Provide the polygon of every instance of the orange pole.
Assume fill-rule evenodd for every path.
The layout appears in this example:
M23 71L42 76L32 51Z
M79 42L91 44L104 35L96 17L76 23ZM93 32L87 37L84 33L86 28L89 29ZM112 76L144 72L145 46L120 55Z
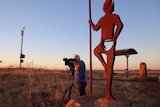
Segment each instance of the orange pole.
M90 52L90 94L92 94L92 32L91 25L89 25L89 38ZM88 0L89 6L89 20L91 20L91 0Z

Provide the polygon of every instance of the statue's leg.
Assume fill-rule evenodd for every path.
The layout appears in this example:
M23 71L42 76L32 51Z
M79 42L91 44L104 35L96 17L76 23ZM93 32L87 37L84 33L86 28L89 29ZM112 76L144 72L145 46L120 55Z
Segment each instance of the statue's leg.
M109 100L114 100L114 97L112 96L111 87L112 82L113 68L115 56L114 53L115 53L115 49L113 45L113 48L107 52L107 70L105 71L106 75L106 98Z
M106 70L107 69L107 65L102 55L102 53L106 53L105 52L102 46L101 45L100 43L94 50L94 53L95 55L99 60L105 69Z

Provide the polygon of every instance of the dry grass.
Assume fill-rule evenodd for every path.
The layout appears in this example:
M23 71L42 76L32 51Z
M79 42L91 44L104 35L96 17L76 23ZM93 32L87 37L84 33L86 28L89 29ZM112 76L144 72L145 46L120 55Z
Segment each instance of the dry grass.
M70 71L64 71L37 69L21 69L23 70L15 69L11 69L7 68L9 69L1 69L0 72L0 107L62 107L67 103L68 99L68 94L66 90L71 85L72 77L73 79L73 83L75 87L77 85L76 84L73 77L68 75L70 75ZM160 93L157 88L160 88L160 84L155 80L157 79L151 79L147 82L143 82L139 80L139 76L137 75L130 75L128 79L124 74L114 74L113 79L112 91L122 91L128 98L130 102L133 107L140 107L142 106L149 107L154 105L156 107L155 104L160 104L160 96L159 98ZM104 74L102 73L94 72L93 75L93 94L101 94L105 92L105 81ZM73 87L71 95L71 98L78 97L79 95L78 90L74 87ZM89 80L86 89L87 94L89 94ZM153 75L151 76L156 78L160 74ZM89 72L88 75L88 80L89 78Z
M54 71L49 70L33 69L21 69L23 70L15 69L1 69L0 72L0 96L4 96L0 98L0 107L22 107L20 106L27 107L46 107L53 106L57 107L60 106L64 106L66 102L67 104L68 98L68 91L64 94L66 89L71 85L72 77L73 79L73 84L76 85L75 80L74 82L74 77L70 76L70 71L60 71L52 70ZM78 96L78 91L77 89L73 87L72 91L71 98ZM62 97L64 96L63 103L62 101Z

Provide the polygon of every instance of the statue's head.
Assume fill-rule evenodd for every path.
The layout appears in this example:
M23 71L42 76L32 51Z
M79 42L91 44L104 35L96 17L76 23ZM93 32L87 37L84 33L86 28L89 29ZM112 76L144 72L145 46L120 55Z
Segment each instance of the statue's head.
M104 4L103 5L103 10L105 13L109 12L113 12L114 10L114 2L111 0L106 0Z

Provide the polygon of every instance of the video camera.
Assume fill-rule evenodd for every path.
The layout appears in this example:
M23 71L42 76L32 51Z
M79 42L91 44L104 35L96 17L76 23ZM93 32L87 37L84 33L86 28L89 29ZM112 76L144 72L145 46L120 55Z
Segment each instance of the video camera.
M74 74L75 68L74 70L75 67L73 63L73 62L77 61L75 59L71 58L67 59L69 58L63 58L63 62L64 60L66 67L68 65L70 69L71 72L72 70L72 77Z

